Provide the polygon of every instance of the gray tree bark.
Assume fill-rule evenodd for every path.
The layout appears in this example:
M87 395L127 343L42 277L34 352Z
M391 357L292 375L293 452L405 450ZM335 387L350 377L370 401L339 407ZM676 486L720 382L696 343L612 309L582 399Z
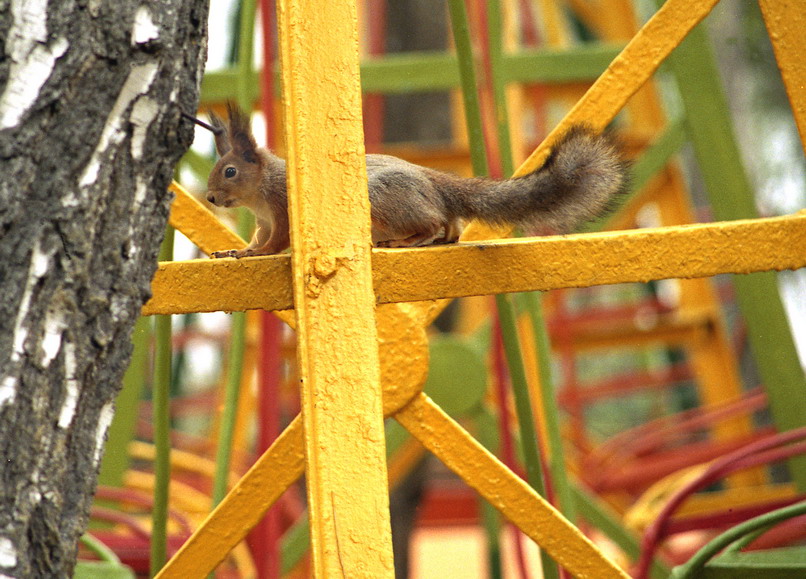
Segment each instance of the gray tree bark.
M179 112L195 112L206 49L207 0L0 0L0 331L0 577L69 577L75 564L77 540L85 528L106 433L131 349L129 337L142 305L148 296L171 199L167 190L175 165L192 140L193 127Z

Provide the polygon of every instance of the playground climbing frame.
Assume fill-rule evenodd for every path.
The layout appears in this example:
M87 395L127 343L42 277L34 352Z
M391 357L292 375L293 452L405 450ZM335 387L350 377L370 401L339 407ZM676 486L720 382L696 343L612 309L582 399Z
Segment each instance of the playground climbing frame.
M471 225L460 245L422 249L370 250L362 145L355 4L283 0L278 5L287 122L292 254L233 260L206 260L161 264L153 285L154 296L144 309L144 314L257 309L278 310L279 317L297 329L304 409L162 570L158 577L200 577L212 571L290 485L306 471L311 508L313 567L317 576L392 577L382 419L391 416L575 576L603 578L627 576L562 515L479 444L421 391L427 371L426 328L449 297L658 279L800 268L806 266L806 215L627 232L489 242L509 233ZM706 16L717 0L669 0L632 40L578 104L515 174L524 174L543 162L557 138L574 123L584 121L602 130L694 26ZM205 252L245 245L178 186L171 221ZM788 38L780 14L799 11L791 2L762 2L794 106L803 108L803 68L794 62L799 52L780 38ZM619 257L605 268L604 256ZM714 260L696 259L695 254L713 256ZM456 273L448 278L440 274L447 269Z

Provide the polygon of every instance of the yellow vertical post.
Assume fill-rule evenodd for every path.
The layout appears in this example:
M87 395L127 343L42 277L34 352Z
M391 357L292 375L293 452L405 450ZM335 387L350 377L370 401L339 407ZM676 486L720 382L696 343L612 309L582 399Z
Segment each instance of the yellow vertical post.
M315 577L393 577L379 362L371 271L370 225L361 114L356 5L354 1L281 0L278 4L279 35L283 73L293 280L305 443L306 474L311 522L311 544Z

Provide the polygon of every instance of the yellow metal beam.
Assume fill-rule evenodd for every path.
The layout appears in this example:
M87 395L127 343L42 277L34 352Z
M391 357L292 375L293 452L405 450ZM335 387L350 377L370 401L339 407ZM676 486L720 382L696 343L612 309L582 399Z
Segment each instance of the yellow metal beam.
M418 440L510 520L575 577L592 579L627 578L626 574L607 558L576 528L522 479L513 473L481 445L424 394L420 394L394 417Z
M314 577L394 577L393 569L379 360L371 270L370 214L362 127L356 2L323 2L316 0L280 0L277 5L287 152L287 173L298 361L305 440L306 478L311 526L312 565Z
M261 519L270 506L280 497L283 492L301 476L304 470L303 439L302 421L298 416L264 454L241 479L230 492L158 574L157 579L182 579L207 576Z
M500 240L481 243L451 245L408 251L376 250L373 260L376 293L380 302L415 301L424 299L591 286L662 279L707 277L722 273L748 273L756 271L792 269L806 266L806 211L788 217L665 227L630 231L572 235L561 237Z
M246 246L246 241L223 225L214 214L187 192L181 185L174 181L169 188L176 195L172 204L169 222L174 228L181 232L203 252L209 256L212 252L223 249L240 249Z
M806 48L803 39L806 28L806 4L801 0L759 0L760 5L779 68L783 78L804 149L806 152Z
M708 277L719 274L794 269L806 266L806 210L796 214L782 217L590 234L470 243L412 249L374 249L372 259L374 289L377 303L414 302L442 298L646 281L659 279ZM290 255L232 259L161 263L152 283L153 297L143 308L145 315L207 311L237 311L254 308L274 310L292 308L290 265Z

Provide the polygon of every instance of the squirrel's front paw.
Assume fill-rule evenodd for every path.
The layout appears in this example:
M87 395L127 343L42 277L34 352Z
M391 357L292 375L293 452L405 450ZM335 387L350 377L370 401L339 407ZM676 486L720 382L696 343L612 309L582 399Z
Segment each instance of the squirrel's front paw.
M233 257L237 258L242 257L239 251L234 249L229 250L212 252L211 255L212 258L222 258Z

